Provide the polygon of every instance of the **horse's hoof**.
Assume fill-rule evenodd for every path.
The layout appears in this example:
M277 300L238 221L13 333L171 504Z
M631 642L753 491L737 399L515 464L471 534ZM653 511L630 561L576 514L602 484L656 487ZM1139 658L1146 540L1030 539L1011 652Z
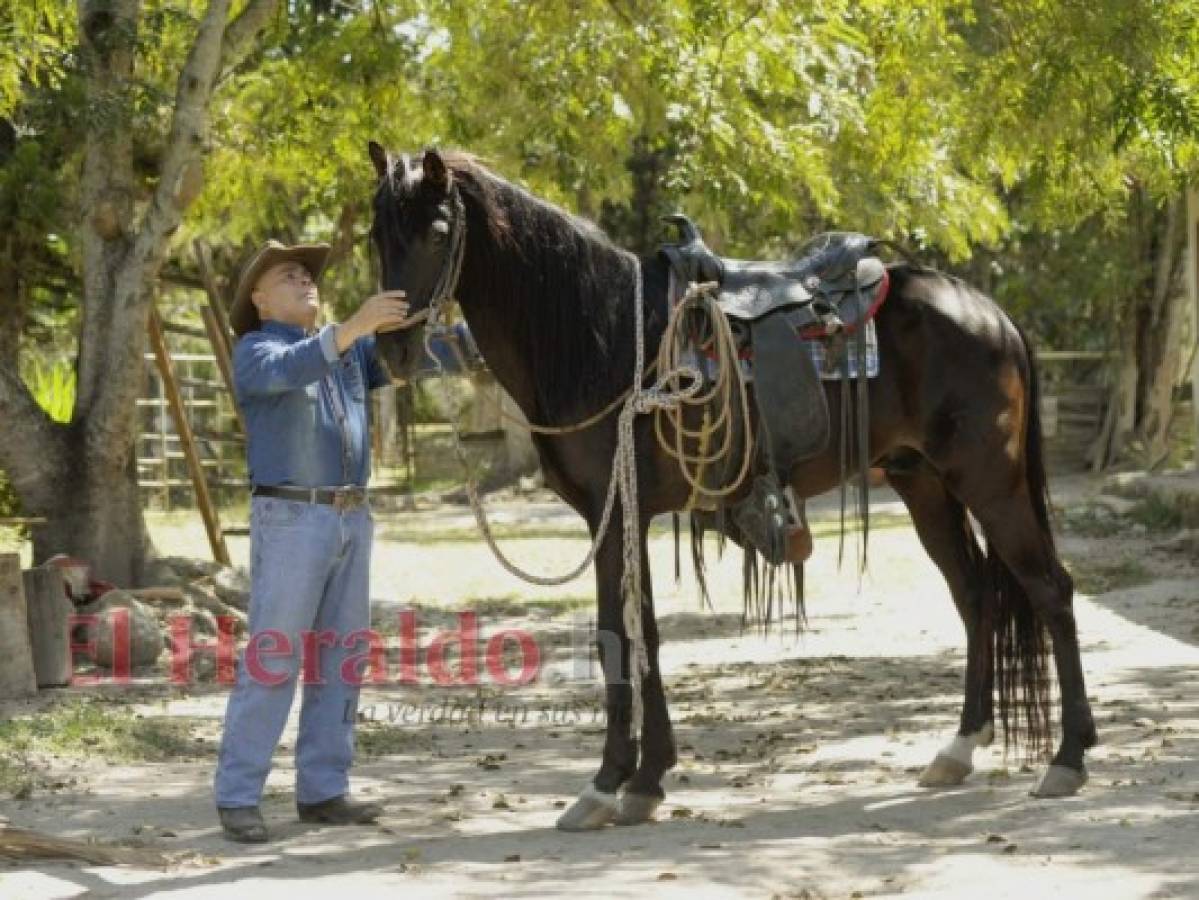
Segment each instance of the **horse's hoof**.
M557 820L556 827L560 830L570 832L597 830L614 821L620 812L621 802L617 794L598 791L593 785L588 785L575 802Z
M633 825L642 824L652 820L656 810L662 802L662 798L654 796L626 792L621 797L619 813L614 823L618 825Z
M1086 769L1077 770L1066 766L1056 765L1051 765L1046 772L1039 785L1031 792L1031 796L1043 799L1066 797L1074 795L1081 789L1088 779Z
M973 770L973 766L951 756L938 753L933 762L929 764L921 775L918 782L919 786L928 788L949 787L960 785Z

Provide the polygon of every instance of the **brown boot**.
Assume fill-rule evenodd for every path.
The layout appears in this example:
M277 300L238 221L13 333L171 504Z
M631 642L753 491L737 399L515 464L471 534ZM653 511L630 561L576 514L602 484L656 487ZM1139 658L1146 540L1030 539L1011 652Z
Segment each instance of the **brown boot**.
M336 825L371 824L382 814L382 807L378 803L352 801L345 795L312 804L296 803L300 821L304 822Z
M217 808L225 839L242 843L264 843L270 838L258 807L224 808Z

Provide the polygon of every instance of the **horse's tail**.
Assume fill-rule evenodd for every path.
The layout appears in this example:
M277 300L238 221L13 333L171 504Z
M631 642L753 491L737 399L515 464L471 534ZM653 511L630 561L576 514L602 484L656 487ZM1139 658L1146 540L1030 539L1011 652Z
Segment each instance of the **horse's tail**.
M1040 381L1036 358L1026 334L1016 326L1025 350L1028 366L1028 411L1026 417L1027 427L1025 449L1026 478L1033 508L1042 532L1041 536L1052 553L1056 556L1056 548L1051 526L1050 499L1044 461L1043 435L1040 413Z
M704 549L704 527L698 516L692 511L689 515L689 528L690 546L693 569L699 589L701 606L712 609L712 604L707 579L706 559ZM676 582L680 577L680 565L678 561L679 554L678 549L679 535L676 529Z
M1005 748L1023 747L1027 756L1040 755L1050 749L1050 705L1051 683L1048 664L1049 642L1044 624L1037 615L1026 592L1011 570L988 540L987 565L995 606L983 615L990 619L994 645L994 669L998 692L998 713L1004 729ZM1016 326L1028 363L1027 401L1024 451L1025 481L1040 531L1040 537L1055 556L1049 511L1049 497L1044 461L1042 428L1040 418L1040 390L1037 363L1025 333Z

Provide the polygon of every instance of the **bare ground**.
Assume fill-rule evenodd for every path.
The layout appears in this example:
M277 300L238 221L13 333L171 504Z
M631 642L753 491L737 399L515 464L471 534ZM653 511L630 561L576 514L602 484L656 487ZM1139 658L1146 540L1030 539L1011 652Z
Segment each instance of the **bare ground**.
M572 633L586 626L592 577L563 588L530 588L505 575L478 540L463 540L471 520L455 508L381 518L373 575L376 621L388 629L400 608L418 605L422 645L463 606L478 609L484 640L505 626L528 629L547 658L542 681L516 691L380 686L365 692L354 791L388 804L379 826L339 829L298 824L291 803L293 721L279 751L263 807L277 840L261 848L224 843L211 805L210 784L225 694L212 684L175 689L152 677L128 687L89 689L152 721L167 717L185 722L193 748L160 762L46 757L33 795L0 805L11 824L72 836L164 848L180 857L169 872L57 863L0 865L0 897L293 896L298 892L470 896L589 895L849 897L854 896L1199 896L1199 563L1193 549L1090 504L1096 484L1063 480L1054 496L1073 511L1060 544L1081 586L1076 606L1088 682L1103 743L1089 754L1091 781L1075 799L1039 802L1027 796L1039 773L996 747L976 753L976 771L961 788L933 792L915 787L918 773L957 726L963 658L962 632L943 582L923 553L899 505L878 493L868 575L860 579L851 563L838 572L836 537L819 539L809 578L809 628L798 638L790 626L765 635L740 625L740 559L732 554L712 567L714 612L700 612L686 561L681 585L672 583L673 542L665 531L652 540L656 598L664 637L663 662L681 756L655 824L583 834L558 833L553 821L595 770L603 738L594 679L553 681L572 672ZM563 570L586 550L575 519L546 505L503 506L500 519L537 523L539 538L504 542L520 561L538 570ZM155 522L155 539L167 553L194 554L203 546L200 523ZM0 709L4 719L51 707L79 688ZM245 540L233 540L233 554L245 562ZM830 532L835 515L827 506L819 518Z

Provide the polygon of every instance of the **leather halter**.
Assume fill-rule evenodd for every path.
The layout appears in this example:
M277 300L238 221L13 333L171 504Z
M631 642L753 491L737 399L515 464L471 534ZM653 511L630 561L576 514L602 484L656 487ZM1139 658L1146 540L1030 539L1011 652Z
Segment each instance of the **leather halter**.
M427 307L429 311L425 325L445 326L445 315L449 304L454 300L464 259L466 230L465 209L457 185L451 178L449 197L453 212L453 218L450 224L450 244L441 273L434 285Z

